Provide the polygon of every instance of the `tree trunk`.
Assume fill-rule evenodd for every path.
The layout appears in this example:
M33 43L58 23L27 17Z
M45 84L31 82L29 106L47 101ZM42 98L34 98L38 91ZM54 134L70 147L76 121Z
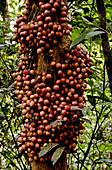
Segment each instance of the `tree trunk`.
M63 57L64 59L63 54L64 56L65 52L68 52L69 51L70 43L70 37L69 39L68 35L64 35L61 42L57 45L53 45L52 47L53 51L53 61L57 62L55 63L59 62L63 63ZM33 160L32 170L60 170L58 169L63 170L67 170L67 160L65 155L62 155L61 157L55 165L54 167L52 164L42 163L38 163L34 161ZM49 58L48 60L45 53L40 53L42 54L38 55L37 68L37 73L40 72L48 72L48 70L51 71L54 75L54 83L56 79L55 73L55 70L52 70L52 67L50 65ZM67 4L67 0L63 0L66 4Z
M54 167L50 164L42 163L37 163L34 161L33 163L32 170L60 170L58 169L63 170L67 170L67 163L66 156L62 156L59 160ZM68 36L65 36L62 38L62 42L56 47L57 46L52 47L54 52L53 61L55 61L57 64L57 62L61 62L62 64L63 60L63 54L66 50L66 52L69 51L70 44L70 40ZM46 58L44 53L42 53L38 56L37 67L37 72L42 72L47 71L49 70L53 72L54 74L54 83L55 81L55 71L53 70L50 69L52 69L49 64L49 61L46 61Z
M9 19L8 6L7 0L3 0L0 5L0 11L2 12L2 16L4 21L8 19Z
M59 161L58 161L54 167L51 165L49 165L45 163L39 163L33 162L33 165L32 170L67 170L67 164L66 157L64 156L62 156Z
M112 96L112 55L110 49L110 47L108 39L108 34L107 33L101 34L101 41L104 55L107 71L107 72L109 80L111 94ZM104 2L104 0L96 0L97 8L99 16L100 27L104 29L105 31L106 29L106 10Z

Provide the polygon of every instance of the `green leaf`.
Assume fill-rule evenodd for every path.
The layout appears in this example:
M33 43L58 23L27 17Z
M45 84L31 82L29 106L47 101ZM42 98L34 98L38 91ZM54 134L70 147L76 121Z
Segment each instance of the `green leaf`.
M100 130L95 137L96 140L101 140L103 138L103 134L101 130Z
M93 96L87 95L88 99L88 101L92 104L90 105L94 106L96 102L96 100Z
M0 98L2 99L4 95L5 94L0 93ZM0 90L0 92L1 92L1 91Z
M59 120L58 120L54 121L54 122L50 124L51 126L62 125L62 122Z
M110 23L107 23L106 28L109 28L112 24L112 22L108 22Z
M93 85L93 81L91 80L89 80L88 83L92 88Z
M88 111L91 111L91 107L84 107L82 110L82 114L85 115L87 115Z
M96 27L92 27L94 28L91 28L85 31L75 39L72 43L70 47L71 49L74 45L75 46L80 43L85 39L91 38L91 37L102 34L102 33L106 33L103 31L97 31L100 29Z
M55 164L59 159L62 155L65 148L66 147L60 147L57 149L56 150L53 154L51 160L53 163L54 166Z
M4 44L4 38L1 38L0 41L0 46L5 46L1 44ZM0 34L0 36L1 36L1 35Z
M86 18L82 16L83 21L88 25L93 25L94 27L94 24L86 19Z
M103 97L101 96L95 96L87 95L88 98L94 98L96 101L96 99L100 99L103 100ZM109 97L108 100L105 96L104 99L105 100L110 102ZM98 92L98 91L97 90L97 92Z
M71 111L79 110L83 110L78 106L71 106L70 110L71 108Z
M112 153L112 143L106 143L105 145L108 150L108 151ZM112 140L112 137L110 135L110 140Z
M112 102L103 102L105 103L100 103L96 105L112 105Z
M97 92L102 99L103 99L103 93L102 92L98 90ZM110 100L108 96L104 94L104 99L109 101Z
M92 37L98 35L105 33L104 31L94 31L96 32L91 32L86 35L86 37L87 39Z
M4 115L0 114L0 120L3 119L4 119Z
M84 32L75 39L70 46L70 50L73 46L75 46L84 40L88 31L86 31Z
M78 16L79 15L80 17L80 12L74 10L74 16Z
M5 48L3 44L2 46L0 43L0 50L3 50Z
M100 159L100 161L107 162L108 163L112 163L112 160L106 159Z
M72 40L76 39L80 34L78 29L73 29L72 38Z
M100 147L99 147L102 152L103 152L106 146L103 144L101 144Z
M22 135L18 134L19 135L15 136L15 140L17 141L17 139Z
M0 112L2 112L2 107L0 105Z
M90 120L86 118L83 118L81 119L90 124L92 124Z
M54 148L60 144L57 143L49 143L45 145L39 153L39 157L43 156L44 155Z
M70 46L71 49L74 45L75 46L81 42L86 38L87 38L87 34L89 33L93 33L95 31L99 29L100 28L94 27L92 28L91 28L85 31L74 40Z

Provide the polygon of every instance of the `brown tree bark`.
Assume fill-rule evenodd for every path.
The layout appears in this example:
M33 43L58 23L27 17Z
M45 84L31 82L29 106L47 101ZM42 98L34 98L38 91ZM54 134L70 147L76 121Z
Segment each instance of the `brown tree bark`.
M8 5L8 4L7 0L5 0L1 2L0 7L0 11L2 12L2 16L4 21L8 19L9 19Z
M106 33L102 34L101 35L101 41L104 55L105 59L105 60L107 71L108 76L109 80L111 94L112 96L112 55L110 51L110 47L108 39L108 34ZM100 27L106 30L106 11L105 7L104 0L96 0L97 8L99 16Z
M103 51L105 59L106 66L107 70L108 78L109 78L109 82L111 94L112 97L112 55L108 39L108 34L106 33L103 34L101 34L101 38ZM106 30L106 9L105 7L104 0L96 0L97 8L99 16L100 26L102 28ZM112 160L112 153L110 153L110 160ZM112 139L111 142L112 144Z
M52 47L54 52L53 58L53 62L54 60L57 64L57 62L61 62L62 64L63 60L63 53L67 52L68 51L69 51L70 44L70 40L68 36L64 36L62 39L62 40L61 44L60 42L58 46L54 46ZM43 163L39 163L33 162L33 165L32 170L60 170L58 169L63 170L67 170L67 163L66 156L62 156L54 167L50 164ZM53 70L52 69L49 64L49 61L46 61L46 58L44 53L42 53L38 56L37 67L37 72L42 72L50 70L51 71L54 73L54 83L55 81L55 71Z
M62 41L57 45L52 46L53 52L54 53L53 56L53 61L57 62L55 63L59 62L63 63L63 54L68 51L69 51L70 43L70 39L66 34L64 37L63 35ZM61 157L55 165L54 167L52 164L42 163L37 163L34 161L33 163L32 170L60 170L58 169L63 170L67 170L67 161L66 156L62 155ZM45 53L41 53L38 57L37 66L37 73L40 72L45 72L43 71L47 72L49 69L54 75L54 83L55 81L55 71L51 69L53 68L49 66L51 65L50 64L49 60L46 59L46 55ZM67 0L63 0L64 1L67 5Z
M64 156L62 156L59 161L58 161L54 167L52 165L44 163L39 163L33 162L32 170L67 170L67 164L66 157Z

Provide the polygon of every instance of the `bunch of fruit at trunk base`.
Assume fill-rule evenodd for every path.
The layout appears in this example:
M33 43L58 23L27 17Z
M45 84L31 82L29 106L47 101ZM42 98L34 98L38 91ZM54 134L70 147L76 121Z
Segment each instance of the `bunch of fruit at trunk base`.
M22 129L21 136L17 139L21 144L19 150L24 153L28 153L29 162L35 161L42 162L52 158L49 155L39 158L38 155L40 151L46 144L51 143L58 143L62 146L65 146L65 152L71 153L76 151L77 138L79 134L83 134L82 129L85 127L82 125L83 121L79 118L82 117L82 113L81 109L85 106L85 98L83 94L86 89L87 85L87 81L86 79L91 72L90 66L92 66L91 59L87 55L87 51L82 48L83 47L77 46L76 48L59 55L64 59L58 63L53 56L54 54L53 47L57 45L61 42L62 38L65 34L69 34L72 29L69 25L67 27L66 23L68 20L66 12L67 10L65 3L60 0L51 0L47 1L43 0L38 1L37 4L33 3L33 4L28 0L26 0L26 9L23 13L23 16L19 15L15 25L17 28L15 32L16 34L13 40L17 40L20 44L18 52L21 55L17 71L11 75L17 80L13 84L18 88L15 92L21 104L20 109L21 109L21 113L25 118L25 128ZM48 60L50 69L48 67L47 71L38 71L37 64L39 56L44 51L45 56ZM61 121L64 123L52 125L52 123L56 121ZM82 140L79 141L82 143Z

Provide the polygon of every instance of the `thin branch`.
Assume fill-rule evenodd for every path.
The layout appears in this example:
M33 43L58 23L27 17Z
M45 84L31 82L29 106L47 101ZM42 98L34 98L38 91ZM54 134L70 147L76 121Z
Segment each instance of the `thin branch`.
M0 5L0 9L1 8L6 12L10 13L14 15L16 13L12 12L11 12L4 8Z
M1 153L1 155L2 155L8 159L11 163L12 165L13 163L13 167L14 166L18 169L20 170L12 160L7 156L6 155L6 154Z
M106 33L110 36L111 36L112 39L112 35L105 29L104 29L101 27L97 25L93 24L93 25Z
M92 143L93 140L96 134L101 126L105 119L103 120L99 126L98 125L99 123L99 121L101 117L103 110L105 107L103 104L100 112L98 117L98 115L95 116L97 116L97 120L93 131L91 139L88 145L88 147L84 156L84 159L82 160L81 169L79 170L81 170L86 159L89 153ZM104 63L104 75L103 88L103 101L104 103L104 99L105 87L105 61ZM95 106L95 108L96 113L97 111ZM96 127L98 126L98 128Z
M80 170L81 170L86 159L89 153L92 143L93 139L94 139L95 133L97 126L97 125L99 121L99 117L97 117L97 119L94 129L94 131L93 131L91 139L88 145L88 147L85 154L81 164L81 166Z
M78 161L78 157L76 157L76 156L73 152L72 154ZM88 170L85 166L84 164L83 167L87 170ZM80 159L78 163L81 164L81 163Z
M110 112L108 112L108 113L104 118L97 129L95 133L95 135L96 135L98 131L104 122L106 118L107 118Z

